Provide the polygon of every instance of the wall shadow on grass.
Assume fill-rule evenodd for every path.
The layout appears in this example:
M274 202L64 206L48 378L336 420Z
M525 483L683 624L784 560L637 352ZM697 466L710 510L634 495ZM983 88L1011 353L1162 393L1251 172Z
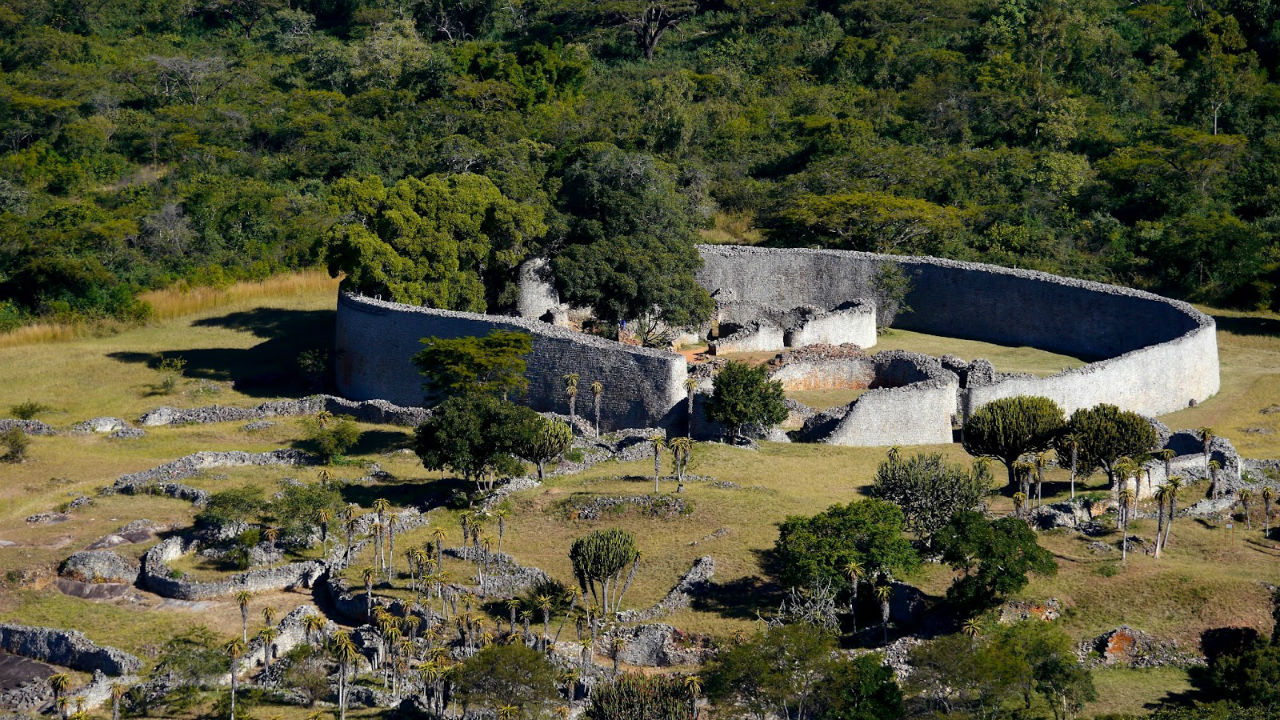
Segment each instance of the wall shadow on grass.
M1280 319L1252 316L1241 317L1213 315L1218 330L1240 335L1252 335L1280 337Z
M321 349L328 352L332 346L335 312L331 310L294 310L259 308L198 320L192 327L216 327L251 333L263 341L249 348L211 348L177 349L154 353L128 352L109 353L109 357L122 362L144 364L156 370L163 358L181 358L186 364L183 374L186 379L230 381L237 391L255 397L297 397L321 391L325 388L316 376L309 376L300 369L298 356L305 351Z

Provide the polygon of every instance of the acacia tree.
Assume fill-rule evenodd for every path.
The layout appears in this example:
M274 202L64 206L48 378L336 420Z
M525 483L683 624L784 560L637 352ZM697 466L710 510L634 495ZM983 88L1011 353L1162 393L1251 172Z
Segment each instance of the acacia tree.
M995 400L979 408L965 422L962 433L962 443L965 450L976 457L990 457L1005 464L1008 474L1008 486L1012 488L1018 485L1014 465L1022 455L1047 450L1064 427L1064 414L1060 407L1050 399L1037 396L1015 396Z

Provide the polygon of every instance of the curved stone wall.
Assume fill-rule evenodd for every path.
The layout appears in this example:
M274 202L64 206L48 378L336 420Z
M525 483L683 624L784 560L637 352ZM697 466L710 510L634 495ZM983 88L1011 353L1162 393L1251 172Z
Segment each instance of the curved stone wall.
M704 265L697 278L722 303L731 304L740 315L754 309L762 314L803 305L834 308L851 300L874 297L873 279L881 266L896 262L914 283L906 301L912 310L897 317L893 327L1017 346L1032 346L1097 362L1045 378L1001 378L991 384L963 391L960 408L965 414L994 399L1020 393L1049 396L1069 411L1106 401L1152 416L1174 411L1214 395L1220 384L1214 320L1186 304L1140 291L1030 271L925 257L893 256L835 250L781 249L729 246L701 246Z
M920 354L901 351L884 351L869 358L874 367L874 380L870 389L852 402L821 443L849 446L872 446L902 444L944 444L952 442L952 431L959 381L955 374L943 368L937 359Z
M419 405L423 400L422 379L410 358L421 349L420 337L484 336L494 329L523 331L533 337L533 350L527 358L530 387L524 402L539 411L566 412L567 404L562 377L573 372L580 376L579 414L589 418L593 401L588 386L598 380L605 386L601 401L601 429L666 425L682 421L678 406L685 397L686 360L674 353L626 345L537 321L409 306L341 292L338 301L336 325L337 388L344 396L358 400L382 399L402 405Z

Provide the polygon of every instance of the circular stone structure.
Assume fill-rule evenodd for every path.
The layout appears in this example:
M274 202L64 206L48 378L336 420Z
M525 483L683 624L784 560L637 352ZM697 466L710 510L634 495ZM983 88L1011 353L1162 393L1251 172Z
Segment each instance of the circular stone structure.
M980 372L957 372L913 356L894 358L894 367L910 367L919 378L904 378L904 386L866 393L848 406L846 416L862 419L824 442L852 445L939 443L942 423L964 418L989 401L1018 394L1050 397L1067 411L1106 402L1149 415L1169 413L1208 398L1219 390L1219 367L1214 320L1185 303L1141 291L1031 271L927 257L897 256L833 250L779 249L733 246L699 246L704 263L696 278L734 318L770 317L805 305L830 311L875 297L875 276L884 265L898 265L912 282L906 303L912 310L898 315L893 327L932 334L1044 349L1089 360L1089 364L1046 377ZM483 336L494 329L521 330L533 336L533 349L527 359L530 389L523 401L538 411L567 411L562 376L577 373L583 386L602 381L601 424L605 429L645 426L684 428L687 368L683 355L618 343L535 320L431 309L340 293L335 333L338 391L355 400L381 399L404 405L419 405L423 396L420 377L411 361L423 337Z

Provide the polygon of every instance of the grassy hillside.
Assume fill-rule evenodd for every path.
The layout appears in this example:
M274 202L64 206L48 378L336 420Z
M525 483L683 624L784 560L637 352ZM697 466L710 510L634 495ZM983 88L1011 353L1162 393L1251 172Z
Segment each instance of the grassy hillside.
M677 497L692 508L687 514L655 519L632 509L591 521L574 518L574 508L596 496L643 495L652 491L652 460L605 464L512 496L504 550L568 583L572 580L566 551L573 539L599 526L634 530L645 558L626 604L638 608L657 601L698 556L716 558L715 593L669 620L687 631L725 637L751 628L779 599L762 569L762 552L773 545L778 520L861 497L886 449L766 443L758 452L702 443L694 450L686 492ZM229 636L238 626L240 614L230 599L184 604L143 594L134 599L91 601L63 595L51 580L60 559L138 516L178 528L192 521L190 505L158 497L106 497L73 512L68 522L31 526L23 518L104 486L120 475L205 449L264 450L298 444L304 433L297 419L284 419L265 431L245 432L238 423L151 429L139 440L114 440L97 436L34 438L27 463L0 467L0 539L18 544L0 548L0 619L81 628L92 638L152 657L164 639L198 622ZM268 297L237 298L106 337L88 337L0 348L0 409L29 399L55 407L43 419L61 427L98 414L129 418L157 405L252 404L269 397L307 391L286 381L297 355L331 320L333 286L321 282ZM1063 532L1042 533L1041 541L1058 559L1058 576L1037 579L1020 595L1028 600L1060 599L1067 608L1061 624L1078 640L1126 623L1194 650L1201 630L1232 624L1270 630L1270 604L1264 583L1280 583L1280 548L1261 541L1259 530L1228 532L1213 522L1179 519L1167 556L1160 561L1135 553L1122 568L1117 553L1090 550L1091 540L1114 544L1119 534L1090 539ZM1220 314L1223 393L1166 419L1173 427L1213 425L1251 456L1280 456L1280 437L1246 428L1276 429L1280 415L1259 412L1280 401L1280 340L1275 333L1276 316ZM346 498L367 508L378 494L404 506L438 491L442 477L423 470L409 451L406 428L367 426L350 464L333 469L337 479L355 480L375 461L397 478L389 484L344 486ZM1103 670L1096 675L1102 698L1090 711L1130 711L1188 687L1180 671ZM1026 351L895 332L885 342L930 352L996 356L999 369L1045 368L1064 359ZM315 483L314 468L211 470L190 483L213 491L250 483L271 489L285 476ZM155 395L159 373L147 364L159 355L187 358L187 376L172 395ZM944 592L951 574L941 566L928 565L909 580L936 597ZM254 600L286 610L311 598L308 593L273 593ZM455 512L438 510L432 518L454 545L461 539ZM1051 470L1047 494L1057 498L1067 493L1064 474ZM223 571L184 558L178 566L209 578ZM398 539L398 549L425 541L430 530L418 529ZM968 459L957 445L918 449L943 452L955 462ZM460 561L447 568L456 580L465 580L473 570ZM1149 536L1155 522L1139 519L1131 530ZM1195 486L1184 489L1184 506L1205 491ZM1008 510L1008 499L995 495L992 508ZM148 544L121 549L141 556ZM378 591L406 595L406 587Z

